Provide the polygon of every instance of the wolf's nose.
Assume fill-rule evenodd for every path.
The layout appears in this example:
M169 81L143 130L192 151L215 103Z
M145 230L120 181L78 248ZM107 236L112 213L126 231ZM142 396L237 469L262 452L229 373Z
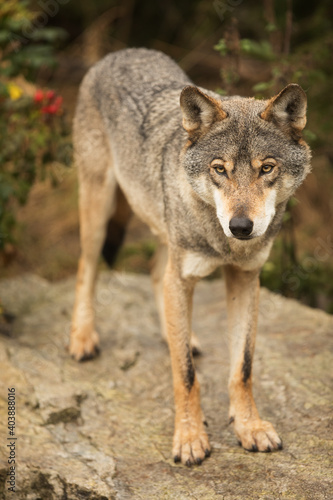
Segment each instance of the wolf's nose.
M246 218L235 217L230 220L229 226L230 230L235 237L240 238L244 238L248 237L251 233L253 228L253 223L250 219Z

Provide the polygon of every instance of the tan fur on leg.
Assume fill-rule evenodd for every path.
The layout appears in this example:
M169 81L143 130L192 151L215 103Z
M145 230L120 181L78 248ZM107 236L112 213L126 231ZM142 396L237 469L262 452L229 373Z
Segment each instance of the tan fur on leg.
M169 259L164 280L164 298L167 332L172 365L176 413L175 418L175 430L173 444L174 461L180 461L189 466L196 463L200 464L205 457L210 454L210 447L207 435L204 428L202 411L200 405L200 393L199 384L195 375L192 354L190 346L190 328L193 290L195 281L181 279L179 270L170 257Z
M151 275L155 298L159 316L162 336L165 341L167 341L167 332L164 309L163 286L163 279L165 274L168 258L168 251L166 245L160 245L154 255L152 261Z
M166 245L160 245L157 250L152 260L151 274L153 287L160 320L161 330L162 336L165 341L167 341L167 331L164 308L163 285L163 279L165 274L168 258L168 251ZM193 355L201 354L202 351L200 342L195 333L192 330L190 343Z
M94 309L93 304L94 288L97 270L97 265L102 245L104 241L106 232L106 225L111 213L112 207L112 195L115 191L116 187L115 180L110 176L109 180L102 186L98 186L99 190L97 197L97 190L91 189L91 185L87 190L81 183L80 198L80 210L81 252L77 281L76 292L76 298L73 316L70 343L70 354L78 361L92 358L98 353L99 345L99 339L94 327Z
M252 360L254 351L259 297L259 273L242 271L236 267L226 266L225 272L227 289L228 326L231 348L231 361L229 385L230 407L229 416L236 435L244 448L251 451L270 451L282 448L282 442L271 424L260 419L252 394Z

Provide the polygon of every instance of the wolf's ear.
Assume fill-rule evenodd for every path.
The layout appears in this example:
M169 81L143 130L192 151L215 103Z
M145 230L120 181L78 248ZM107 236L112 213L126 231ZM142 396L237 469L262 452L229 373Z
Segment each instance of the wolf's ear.
M286 132L293 134L299 137L301 132L306 124L306 118L307 98L303 89L297 84L289 84L276 96L271 99L267 107L261 114L261 118L267 121L272 121Z
M219 101L207 95L196 87L192 86L187 86L182 91L180 97L180 104L183 117L183 128L190 134L205 132L214 122L223 120L227 117L227 113L223 110Z

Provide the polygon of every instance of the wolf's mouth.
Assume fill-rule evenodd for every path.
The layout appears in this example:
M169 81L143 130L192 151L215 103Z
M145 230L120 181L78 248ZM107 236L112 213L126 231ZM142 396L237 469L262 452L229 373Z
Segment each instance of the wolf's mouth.
M245 236L241 237L237 236L239 237L235 237L235 239L242 240L249 240L253 239L253 236Z

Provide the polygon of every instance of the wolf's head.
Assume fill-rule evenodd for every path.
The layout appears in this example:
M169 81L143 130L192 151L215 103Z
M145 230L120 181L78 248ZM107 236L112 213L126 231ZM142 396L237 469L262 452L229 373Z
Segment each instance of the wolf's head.
M181 160L193 189L200 198L216 208L216 213L226 236L241 239L249 239L262 236L270 225L278 208L284 207L287 201L310 171L310 149L301 137L301 132L306 123L306 94L298 84L290 84L269 101L265 101L239 97L218 99L214 94L208 95L192 85L183 89L180 98L184 129L189 133L189 139L181 155Z

